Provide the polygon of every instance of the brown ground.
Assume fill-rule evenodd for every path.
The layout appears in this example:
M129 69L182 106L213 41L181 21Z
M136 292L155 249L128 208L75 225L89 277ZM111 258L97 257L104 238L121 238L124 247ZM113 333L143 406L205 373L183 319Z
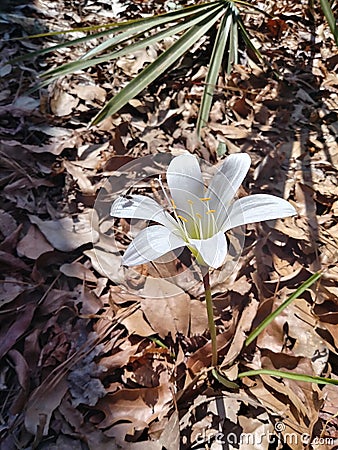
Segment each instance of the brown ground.
M272 66L264 68L242 60L230 76L219 79L209 126L202 131L202 144L196 141L194 129L210 47L207 41L113 117L93 128L86 127L100 106L160 50L160 46L68 77L30 94L28 90L45 69L81 56L83 48L65 50L13 65L10 59L52 43L51 38L27 39L22 37L40 32L108 22L116 18L118 3L103 1L82 2L42 0L34 3L6 2L0 7L1 53L0 128L1 192L0 196L1 272L0 297L0 430L1 450L24 449L167 449L238 448L245 449L305 448L305 433L314 449L336 449L338 388L264 376L240 380L238 389L227 389L204 370L210 365L210 346L200 280L186 279L178 296L163 297L164 285L154 264L132 273L129 290L122 286L119 253L130 242L129 223L122 220L101 231L100 241L92 248L92 228L97 241L98 222L93 214L95 199L108 176L133 177L119 168L141 156L169 153L176 154L185 149L214 164L224 155L216 155L219 141L226 143L226 153L249 152L253 163L241 194L265 192L285 197L296 207L299 216L274 223L264 223L247 228L245 248L235 271L224 280L218 270L212 276L221 368L230 379L236 379L238 372L262 367L338 379L337 282L338 199L337 165L338 53L318 6L312 14L308 6L286 1L265 4L277 19L270 22L259 16L246 17L248 28ZM323 270L323 277L273 321L250 347L244 347L245 336L317 270ZM155 10L152 1L128 3L119 18L137 17ZM238 443L243 433L256 434L255 443ZM147 298L140 297L138 290L147 279ZM150 189L148 182L136 186L141 193ZM119 229L113 249L112 226ZM156 4L157 12L163 11L167 3ZM168 266L165 277L174 270Z

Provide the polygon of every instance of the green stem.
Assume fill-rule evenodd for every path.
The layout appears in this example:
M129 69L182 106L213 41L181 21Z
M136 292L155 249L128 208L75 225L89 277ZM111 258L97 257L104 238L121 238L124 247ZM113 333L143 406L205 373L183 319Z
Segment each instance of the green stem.
M216 329L214 320L212 299L210 286L210 282L209 269L206 274L203 276L203 280L205 292L206 305L207 309L208 320L208 324L211 337L212 351L212 367L216 367L218 360L217 350L216 333Z

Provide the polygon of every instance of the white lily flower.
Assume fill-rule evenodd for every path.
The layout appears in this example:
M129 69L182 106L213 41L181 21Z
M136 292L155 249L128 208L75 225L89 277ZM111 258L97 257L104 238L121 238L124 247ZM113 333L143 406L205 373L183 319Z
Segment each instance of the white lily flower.
M153 221L159 224L145 228L136 236L128 247L123 257L122 264L128 266L134 266L154 260L173 250L186 246L196 258L197 262L202 266L217 268L223 264L227 254L227 243L225 232L235 227L261 221L287 217L296 214L294 207L285 200L272 195L264 194L256 194L241 198L234 201L235 194L243 181L250 167L251 159L247 154L234 154L227 157L220 169L214 176L209 186L205 188L201 171L197 158L189 154L184 154L174 158L169 165L166 174L170 195L166 197L171 206L172 214L154 200L146 196L139 195L123 196L116 199L111 208L111 216L119 218L132 218Z

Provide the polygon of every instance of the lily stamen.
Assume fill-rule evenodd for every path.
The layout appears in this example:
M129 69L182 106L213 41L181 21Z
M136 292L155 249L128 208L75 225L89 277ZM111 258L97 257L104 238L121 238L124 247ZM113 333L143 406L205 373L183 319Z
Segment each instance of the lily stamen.
M178 218L184 222L186 223L189 221L187 219L180 215L177 215Z
M188 199L187 202L190 206L190 210L193 223L194 231L198 239L200 239L201 233L201 224L200 227L199 227L194 219L193 218L198 214L195 214L193 206L194 202L190 199Z

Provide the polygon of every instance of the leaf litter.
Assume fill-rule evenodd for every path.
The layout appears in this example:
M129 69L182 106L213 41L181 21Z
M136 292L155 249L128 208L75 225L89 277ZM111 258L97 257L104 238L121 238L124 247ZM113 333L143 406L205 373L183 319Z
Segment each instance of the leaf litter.
M231 275L213 271L212 281L222 374L235 382L239 371L264 368L338 378L337 230L337 107L338 103L337 52L316 6L312 17L305 5L267 2L266 8L275 15L273 21L254 16L247 19L262 53L271 61L271 67L264 70L251 61L248 66L241 60L230 75L220 75L208 127L202 130L202 143L195 141L194 128L203 86L198 82L209 61L192 54L185 57L190 79L182 77L177 66L117 114L91 130L86 126L108 96L155 57L157 48L65 78L35 94L27 94L31 81L47 68L80 57L78 48L14 66L8 61L13 57L44 45L51 39L24 39L28 34L143 16L169 7L169 2L88 2L84 5L46 0L33 5L22 1L5 7L1 25L0 159L1 165L0 263L2 271L0 286L0 344L1 449L28 448L55 449L157 449L222 448L222 441L235 436L238 443L226 441L227 448L255 449L280 448L333 448L337 443L337 388L269 377L244 378L236 391L227 388L207 374L211 356L202 286L193 276L169 287L160 277L177 271L177 264L141 267L137 276L128 280L130 290L121 284L126 274L119 266L119 253L127 247L132 230L127 222L120 221L114 245L108 235L116 223L100 223L93 210L95 199L107 176L118 174L128 187L134 180L118 169L144 155L190 151L216 165L221 141L223 155L244 151L249 153L254 164L240 195L262 192L283 196L297 208L298 217L247 227L244 251ZM244 347L247 334L315 272L322 269L324 276L272 322L249 347ZM254 436L253 442L239 442L242 436ZM262 439L271 433L275 440L273 445ZM314 19L317 23L316 32L308 26ZM150 186L146 184L137 186L144 193ZM100 247L92 250L93 239ZM309 435L308 444L300 438ZM294 432L298 439L287 439Z

